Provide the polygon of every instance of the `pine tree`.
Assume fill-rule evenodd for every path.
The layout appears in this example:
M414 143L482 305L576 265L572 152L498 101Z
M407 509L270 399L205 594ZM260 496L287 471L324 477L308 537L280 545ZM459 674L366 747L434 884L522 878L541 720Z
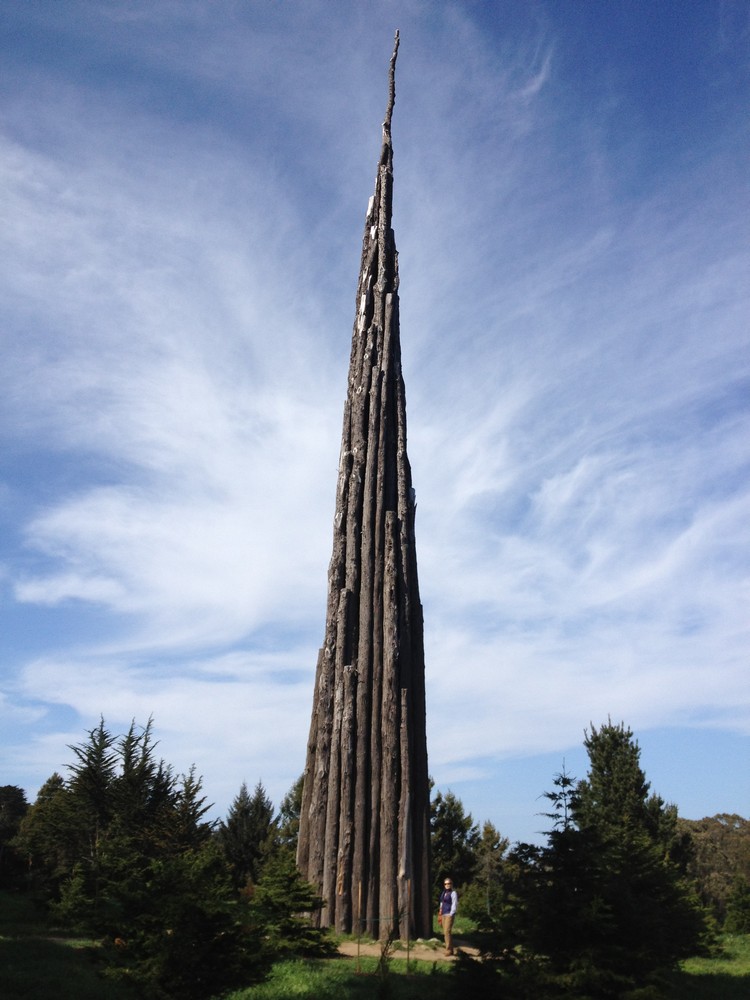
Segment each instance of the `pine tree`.
M257 882L261 874L265 858L271 848L276 826L274 822L274 808L260 780L256 785L253 795L249 794L246 783L242 784L240 791L231 805L226 821L220 825L218 836L226 857L231 867L235 886L239 888L250 882Z
M566 830L570 827L572 820L576 779L567 772L564 760L562 771L557 773L553 779L554 791L543 792L543 796L551 803L552 812L542 812L542 816L553 821L553 828Z
M640 748L630 729L626 729L623 723L614 726L610 721L597 730L595 726L585 733L584 745L589 755L589 776L577 785L572 803L572 814L579 829L593 827L605 836L610 833L618 834L627 830L646 829L651 819L648 804L648 792L650 787L640 766Z
M546 956L555 976L582 994L617 997L634 988L653 983L679 959L698 951L706 933L706 919L693 889L671 857L677 812L658 796L649 795L649 785L640 766L640 749L629 728L609 722L585 735L590 766L587 778L577 784L569 806L573 822L561 825L548 834L548 844L538 854L525 881L523 917L528 931L528 941L535 951ZM569 784L546 796L554 802L561 794L568 795Z
M321 909L323 902L312 886L303 879L290 852L285 850L269 858L252 899L251 912L263 931L265 948L270 950L274 958L309 957L330 954L332 947L325 931L313 926L310 916Z
M480 841L479 831L471 815L465 813L461 800L450 790L444 794L438 791L431 805L431 850L433 861L433 892L439 894L444 878L449 875L457 887L466 886L472 879L477 867L477 851Z
M473 879L468 889L463 892L461 902L462 912L479 922L481 927L486 928L493 926L503 910L505 905L504 875L505 869L505 856L510 844L509 840L501 835L490 821L484 821L481 834L474 851L475 867Z

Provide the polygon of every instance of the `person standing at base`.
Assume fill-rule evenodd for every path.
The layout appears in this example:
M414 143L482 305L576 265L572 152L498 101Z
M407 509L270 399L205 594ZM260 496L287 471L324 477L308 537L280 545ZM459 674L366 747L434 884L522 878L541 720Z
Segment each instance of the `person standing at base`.
M445 878L444 887L440 897L438 909L438 922L442 927L445 944L445 955L454 955L452 933L454 918L457 911L458 897L450 878Z

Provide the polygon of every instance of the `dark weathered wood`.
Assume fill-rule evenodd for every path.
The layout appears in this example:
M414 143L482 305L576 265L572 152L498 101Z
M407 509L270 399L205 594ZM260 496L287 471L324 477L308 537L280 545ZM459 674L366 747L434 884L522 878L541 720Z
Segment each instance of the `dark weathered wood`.
M406 445L406 402L401 367L397 254L392 227L392 167L391 120L395 98L395 66L398 48L397 32L389 73L389 95L374 193L366 215L343 424L324 641L318 660L304 784L297 860L305 876L319 888L326 905L320 921L344 933L359 929L354 923L361 916L363 930L376 937L428 934L431 924L429 876L429 798L426 739L423 628L418 586L414 528L415 504Z

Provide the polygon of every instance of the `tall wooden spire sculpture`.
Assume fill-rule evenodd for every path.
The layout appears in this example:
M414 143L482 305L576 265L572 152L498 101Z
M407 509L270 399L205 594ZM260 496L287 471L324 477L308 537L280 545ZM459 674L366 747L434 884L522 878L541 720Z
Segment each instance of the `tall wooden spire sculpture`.
M415 502L406 447L405 389L401 371L397 252L391 227L393 174L391 119L395 98L395 68L399 39L397 31L389 75L389 96L375 188L366 217L342 434L324 644L319 653L304 781L297 864L308 880L318 887L325 903L321 922L343 933L361 930L375 937L427 935L431 927L429 871L429 795L426 740L423 623L418 587L414 526Z

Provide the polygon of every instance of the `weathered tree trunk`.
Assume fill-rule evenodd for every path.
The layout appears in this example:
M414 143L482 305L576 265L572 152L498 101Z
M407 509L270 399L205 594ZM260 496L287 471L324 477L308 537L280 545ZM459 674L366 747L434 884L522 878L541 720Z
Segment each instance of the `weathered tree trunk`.
M395 97L395 66L399 40L397 32L389 73L389 97L375 188L366 217L343 427L324 643L318 659L304 783L297 863L307 878L318 887L325 901L321 922L345 933L361 929L374 937L427 935L431 926L429 867L429 795L427 761L422 607L419 598L414 525L415 503L406 448L406 402L401 369L397 255L392 227L392 169L391 119Z

